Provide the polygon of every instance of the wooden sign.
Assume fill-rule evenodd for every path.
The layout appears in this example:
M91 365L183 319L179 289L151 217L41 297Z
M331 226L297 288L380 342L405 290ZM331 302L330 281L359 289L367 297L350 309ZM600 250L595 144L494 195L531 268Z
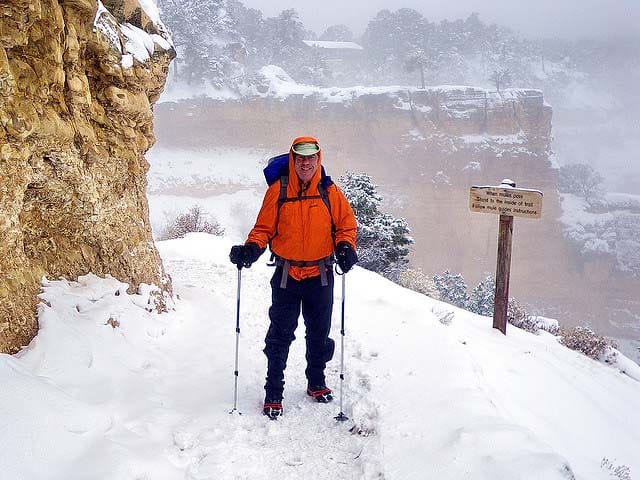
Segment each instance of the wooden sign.
M542 205L542 192L538 190L516 188L516 183L509 179L504 179L500 186L472 186L470 190L469 207L474 212L499 214L498 247L496 273L496 285L494 299L493 327L499 330L506 335L506 330L508 309L509 289L513 227L513 217L540 218Z
M529 218L541 218L543 192L538 190L515 188L505 185L499 186L473 186L470 188L469 207L472 212L488 213Z

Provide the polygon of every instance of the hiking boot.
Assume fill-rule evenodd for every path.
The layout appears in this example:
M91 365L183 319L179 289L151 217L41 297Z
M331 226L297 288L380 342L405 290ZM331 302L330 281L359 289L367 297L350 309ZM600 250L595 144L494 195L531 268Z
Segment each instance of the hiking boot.
M263 406L263 414L273 420L275 420L283 414L283 409L281 400L274 400L270 401L266 400Z
M333 399L332 390L324 385L320 386L309 386L307 389L307 394L313 398L320 403L330 403Z

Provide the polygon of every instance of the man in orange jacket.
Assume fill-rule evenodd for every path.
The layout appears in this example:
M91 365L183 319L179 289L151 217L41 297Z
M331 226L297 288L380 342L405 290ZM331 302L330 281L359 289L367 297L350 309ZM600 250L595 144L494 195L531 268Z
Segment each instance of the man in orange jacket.
M316 139L312 137L298 137L293 141L289 154L288 177L282 177L268 188L255 224L244 245L232 246L230 260L240 268L252 266L269 244L277 267L271 280L272 304L269 310L270 324L265 340L264 352L267 358L267 372L263 413L273 419L281 415L286 362L301 311L306 328L307 393L318 402L325 403L332 400L332 392L326 385L324 373L326 363L332 358L335 344L329 336L333 303L333 253L342 273L348 272L357 261L355 246L357 223L352 209L344 195L324 174L322 167L322 152Z

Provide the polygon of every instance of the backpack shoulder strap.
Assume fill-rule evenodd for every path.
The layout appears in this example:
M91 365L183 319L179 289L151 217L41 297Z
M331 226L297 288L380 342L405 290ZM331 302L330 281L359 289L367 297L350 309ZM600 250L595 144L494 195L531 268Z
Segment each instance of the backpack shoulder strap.
M278 199L276 217L275 231L273 236L271 237L270 241L278 235L278 231L280 212L282 205L286 202L287 198L287 191L289 178L286 174L280 177L280 193Z
M327 188L322 181L318 186L318 190L321 198L328 210L330 216L331 224L331 233L334 246L335 246L336 232L336 227L333 219L330 201L329 196ZM330 182L328 186L330 186L334 183Z
M282 203L286 202L287 195L287 191L289 178L288 175L284 175L280 177L280 194L278 200L278 214Z

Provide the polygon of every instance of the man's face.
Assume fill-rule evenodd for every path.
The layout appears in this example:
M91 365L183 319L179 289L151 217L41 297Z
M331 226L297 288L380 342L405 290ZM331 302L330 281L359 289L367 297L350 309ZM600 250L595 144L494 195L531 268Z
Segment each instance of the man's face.
M318 167L318 154L306 155L305 156L296 154L295 153L294 158L295 171L302 183L308 183L311 179L315 173Z

